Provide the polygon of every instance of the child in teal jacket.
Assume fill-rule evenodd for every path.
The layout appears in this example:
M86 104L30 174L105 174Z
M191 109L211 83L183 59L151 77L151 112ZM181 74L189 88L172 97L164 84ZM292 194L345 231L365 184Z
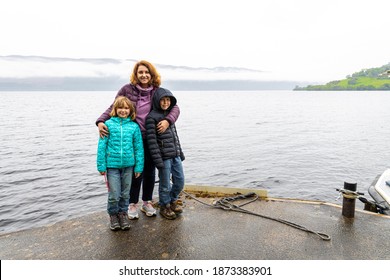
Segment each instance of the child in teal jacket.
M144 152L141 132L139 126L133 121L136 115L134 106L128 98L121 96L115 100L111 114L111 118L105 122L110 134L103 138L99 138L97 156L97 168L101 175L107 176L108 190L108 196L107 211L110 217L110 228L113 230L121 229L126 230L130 228L130 224L127 213L130 195L130 189L133 173L137 179L143 171L144 161Z

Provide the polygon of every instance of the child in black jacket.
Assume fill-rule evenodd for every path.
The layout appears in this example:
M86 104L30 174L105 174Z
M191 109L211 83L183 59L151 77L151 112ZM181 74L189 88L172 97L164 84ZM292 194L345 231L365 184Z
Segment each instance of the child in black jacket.
M184 175L182 163L184 157L179 140L175 124L171 124L164 133L159 134L156 129L157 124L169 113L172 107L176 105L177 100L169 90L160 87L154 94L153 99L153 108L146 120L146 138L153 161L158 170L159 176L159 194L160 214L167 219L175 219L177 214L183 213L182 207L176 203L180 193L184 187ZM171 174L173 183L170 182Z

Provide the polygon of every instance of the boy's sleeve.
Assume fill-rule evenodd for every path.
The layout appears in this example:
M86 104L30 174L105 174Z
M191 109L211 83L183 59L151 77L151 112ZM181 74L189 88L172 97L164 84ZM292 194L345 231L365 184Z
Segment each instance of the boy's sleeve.
M106 164L106 152L108 140L108 137L103 137L105 138L99 138L97 153L97 170L100 172L106 172L107 167Z
M140 129L138 124L136 124L136 128L133 137L133 143L135 159L134 173L142 173L144 168L144 152L142 136Z

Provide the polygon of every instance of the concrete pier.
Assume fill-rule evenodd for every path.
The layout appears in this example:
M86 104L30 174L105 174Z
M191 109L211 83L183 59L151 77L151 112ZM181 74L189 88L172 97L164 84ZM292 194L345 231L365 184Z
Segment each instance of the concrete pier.
M242 207L248 210L265 216L288 221L302 226L313 231L325 233L331 237L331 241L325 241L315 234L295 228L273 220L249 214L213 208L183 194L184 213L175 220L166 220L160 215L150 218L140 213L140 219L131 221L131 230L112 232L108 226L108 216L104 211L42 227L0 235L0 259L5 260L142 260L206 260L210 259L221 260L375 260L390 260L390 221L389 217L357 209L354 219L343 218L340 206L318 201L307 201L287 199L276 199L268 198L266 192L258 191L259 199ZM187 186L186 190L194 195L202 193L196 198L210 206L223 195L245 194L254 190L232 189L224 194L214 188L201 187L197 189Z

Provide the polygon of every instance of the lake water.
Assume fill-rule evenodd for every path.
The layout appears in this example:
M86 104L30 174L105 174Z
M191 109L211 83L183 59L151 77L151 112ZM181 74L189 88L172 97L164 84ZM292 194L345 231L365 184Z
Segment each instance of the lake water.
M341 204L341 200L335 201L338 194L335 189L343 186L344 181L357 183L359 191L365 192L375 177L390 166L390 92L314 92L272 91L244 92L174 92L182 112L176 126L187 159L183 162L187 184L210 185L266 189L271 197L314 199ZM96 150L98 134L94 121L113 102L116 92L0 92L0 109L1 127L0 148L0 233L36 227L106 209L106 187L103 179L96 170ZM357 207L364 208L359 201Z

